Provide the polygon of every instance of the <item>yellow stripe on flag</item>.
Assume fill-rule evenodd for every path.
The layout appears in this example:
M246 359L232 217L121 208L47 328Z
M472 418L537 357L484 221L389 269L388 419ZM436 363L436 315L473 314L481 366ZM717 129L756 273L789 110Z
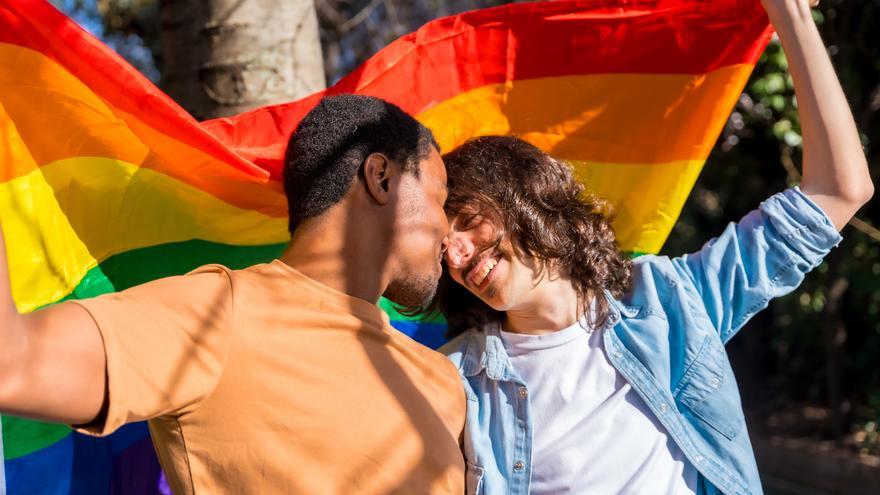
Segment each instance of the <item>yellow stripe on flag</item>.
M264 215L258 212L235 207L201 190L160 173L109 158L82 157L57 161L0 185L0 211L4 212L3 227L8 245L13 293L20 311L28 311L67 295L80 281L87 271L112 255L139 248L195 239L242 246L277 244L289 239L286 219Z
M615 205L616 217L613 226L619 244L622 250L643 253L655 253L659 251L675 222L704 164L703 160L687 160L655 164L631 164L587 162L570 160L576 175L587 187L588 191L601 191L601 195Z

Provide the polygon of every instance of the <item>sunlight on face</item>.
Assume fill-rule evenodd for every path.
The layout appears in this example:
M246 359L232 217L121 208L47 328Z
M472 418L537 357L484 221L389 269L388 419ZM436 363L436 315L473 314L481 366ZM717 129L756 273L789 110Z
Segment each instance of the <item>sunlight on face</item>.
M400 197L396 213L394 252L399 266L395 277L390 283L385 296L399 304L407 306L420 306L430 301L435 294L442 269L441 263L443 242L449 228L444 209L447 193L446 183L447 179L445 167L438 152L433 148L430 155L420 163L419 174L407 172L402 175L399 183Z
M452 279L466 288L495 310L506 311L517 308L528 301L530 294L542 278L533 260L523 257L516 252L508 235L502 234L499 240L499 234L502 230L495 219L479 214L460 213L449 216L450 232L447 238L446 265Z

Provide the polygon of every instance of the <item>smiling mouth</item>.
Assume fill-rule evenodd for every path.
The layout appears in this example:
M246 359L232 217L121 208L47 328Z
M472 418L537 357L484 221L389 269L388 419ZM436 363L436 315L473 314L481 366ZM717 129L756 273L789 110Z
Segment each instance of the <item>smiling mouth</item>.
M467 278L472 285L479 288L488 278L500 261L499 257L486 257L471 270Z

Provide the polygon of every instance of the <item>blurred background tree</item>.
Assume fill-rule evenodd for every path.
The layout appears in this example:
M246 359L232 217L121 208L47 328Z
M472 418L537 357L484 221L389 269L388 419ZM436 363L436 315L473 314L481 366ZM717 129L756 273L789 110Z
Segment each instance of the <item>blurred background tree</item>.
M775 301L749 324L728 348L739 379L753 434L812 438L852 452L880 456L880 365L880 230L880 200L874 199L844 231L844 241L795 293ZM774 40L762 57L714 149L662 253L671 255L692 251L770 195L798 182L801 153L801 140L796 101L780 44ZM323 56L324 78L330 85L394 39L437 17L508 2L493 0L315 0ZM880 0L824 0L814 14L855 115L874 178L880 171L880 37ZM61 7L166 90L175 77L168 71L173 51L186 46L162 40L161 30L170 27L158 0L53 0ZM185 2L162 0L168 6Z
M309 95L325 87L322 53L314 2L310 0L215 0L207 1L159 0L160 36L162 50L161 83L164 91L199 120L234 115L256 107L290 101ZM109 0L101 0L109 6L115 3Z

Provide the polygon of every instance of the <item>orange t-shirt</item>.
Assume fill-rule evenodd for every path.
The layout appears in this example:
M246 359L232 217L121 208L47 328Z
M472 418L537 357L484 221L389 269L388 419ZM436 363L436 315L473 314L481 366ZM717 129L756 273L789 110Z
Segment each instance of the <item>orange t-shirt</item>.
M211 264L187 275L158 280L125 291L78 302L90 312L101 331L107 359L109 405L104 422L79 429L94 434L108 434L125 423L148 419L153 441L174 493L297 493L310 494L464 493L464 461L458 445L465 421L466 400L458 374L449 360L393 329L379 307L326 287L278 261L235 271Z

